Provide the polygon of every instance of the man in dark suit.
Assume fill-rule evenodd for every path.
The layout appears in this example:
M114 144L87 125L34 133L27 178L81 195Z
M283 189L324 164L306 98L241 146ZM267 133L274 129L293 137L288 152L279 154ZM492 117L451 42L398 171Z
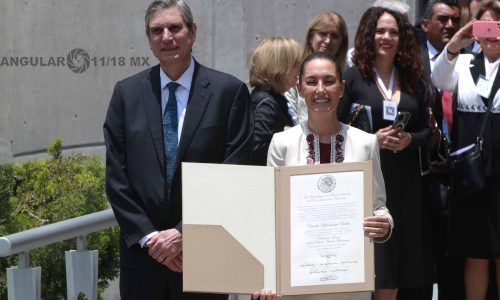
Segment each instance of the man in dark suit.
M428 3L421 22L422 29L425 34L425 40L422 44L420 50L423 63L426 74L430 76L435 61L440 52L442 51L453 35L457 32L460 27L461 10L458 1L454 0L433 0ZM448 99L444 100L441 92L436 90L435 106L434 113L440 127L444 126L451 130L452 115L451 103L445 103ZM444 117L446 124L441 123ZM443 107L443 100L445 102Z
M196 36L196 24L186 3L181 0L154 1L148 8L146 14L146 32L152 52L159 60L160 64L116 83L104 125L104 135L106 146L106 191L121 230L120 241L120 287L121 299L227 299L227 295L191 294L182 292L182 201L181 162L227 163L242 164L250 163L251 159L253 124L248 89L244 83L229 75L202 66L192 58L191 52Z
M423 172L430 172L423 177L424 196L429 206L432 228L432 241L439 295L439 299L449 299L458 300L464 298L463 269L463 260L448 257L446 253L448 228L448 211L446 195L446 190L449 183L449 176L444 167L446 163L445 143L450 142L449 135L452 119L452 97L451 93L434 88L434 99L430 101L431 112L434 117L436 123L431 126L435 130L433 138L441 142L442 149L434 148L422 150L422 156ZM430 77L436 58L460 27L461 10L458 1L448 0L430 0L426 8L421 23L421 27L425 35L425 39L422 44L420 50L426 74ZM442 132L440 138L438 129ZM446 141L442 137L449 137ZM430 150L430 156L427 151Z

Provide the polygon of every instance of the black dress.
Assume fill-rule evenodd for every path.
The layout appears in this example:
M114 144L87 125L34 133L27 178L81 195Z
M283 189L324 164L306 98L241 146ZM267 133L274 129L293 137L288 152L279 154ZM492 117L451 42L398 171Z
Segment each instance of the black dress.
M266 165L267 161L267 153L272 138L275 133L283 131L285 126L293 127L293 122L288 110L287 101L285 96L265 91L255 88L251 94L252 105L254 112L255 123L254 134L253 159L253 164L258 165Z
M398 110L412 113L406 129L412 136L411 144L405 150L395 153L384 149L380 149L381 165L386 187L387 199L387 206L394 219L395 226L391 238L383 244L375 244L375 254L376 288L404 288L421 287L432 283L434 278L430 233L430 218L427 214L424 202L422 198L421 175L419 160L419 147L425 143L430 136L431 131L428 125L428 117L425 109L426 104L423 88L409 94L402 90ZM348 117L353 103L367 105L371 107L373 133L393 123L383 119L383 97L374 81L365 79L356 68L350 68L345 73L346 89L338 107L338 117L343 122L348 122Z

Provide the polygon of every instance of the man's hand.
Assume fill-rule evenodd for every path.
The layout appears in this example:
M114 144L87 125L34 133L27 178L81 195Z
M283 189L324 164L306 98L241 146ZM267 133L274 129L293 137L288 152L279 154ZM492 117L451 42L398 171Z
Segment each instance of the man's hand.
M175 272L179 272L179 273L183 271L182 262L182 252L181 252L176 256L172 258L170 257L164 260L162 264L169 268L171 270Z
M182 272L182 235L176 228L161 231L156 235L151 238L147 243L149 249L148 254L152 257L158 262L166 266L170 269L175 272Z

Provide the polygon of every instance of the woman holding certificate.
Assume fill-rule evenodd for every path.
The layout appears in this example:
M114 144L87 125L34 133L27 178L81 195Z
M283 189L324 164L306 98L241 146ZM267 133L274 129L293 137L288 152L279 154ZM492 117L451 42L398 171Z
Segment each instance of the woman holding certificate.
M374 215L366 218L363 224L364 233L376 242L385 242L391 235L393 224L392 218L385 205L385 187L380 165L377 137L339 122L336 113L337 104L344 91L344 83L341 70L337 61L331 54L324 52L315 52L305 58L300 68L298 88L299 93L305 100L308 113L308 120L288 130L274 135L269 148L267 162L268 166L287 166L308 165L324 163L335 163L369 161L373 160L374 200L373 205ZM285 297L289 299L332 299L336 300L345 299L370 299L370 293L366 292L329 295L293 296ZM254 294L252 299L273 299L277 296L271 291L263 290Z

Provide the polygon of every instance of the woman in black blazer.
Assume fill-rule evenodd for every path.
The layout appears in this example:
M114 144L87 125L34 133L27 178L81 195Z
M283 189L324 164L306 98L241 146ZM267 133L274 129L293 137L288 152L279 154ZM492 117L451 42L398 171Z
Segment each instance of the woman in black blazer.
M250 85L254 88L251 94L252 104L254 111L255 122L253 156L253 163L257 165L266 165L268 147L274 133L279 132L293 126L292 119L288 111L287 101L283 94L289 89L296 84L297 75L301 57L299 44L294 39L279 37L271 37L263 40L252 52L249 59L250 79Z

